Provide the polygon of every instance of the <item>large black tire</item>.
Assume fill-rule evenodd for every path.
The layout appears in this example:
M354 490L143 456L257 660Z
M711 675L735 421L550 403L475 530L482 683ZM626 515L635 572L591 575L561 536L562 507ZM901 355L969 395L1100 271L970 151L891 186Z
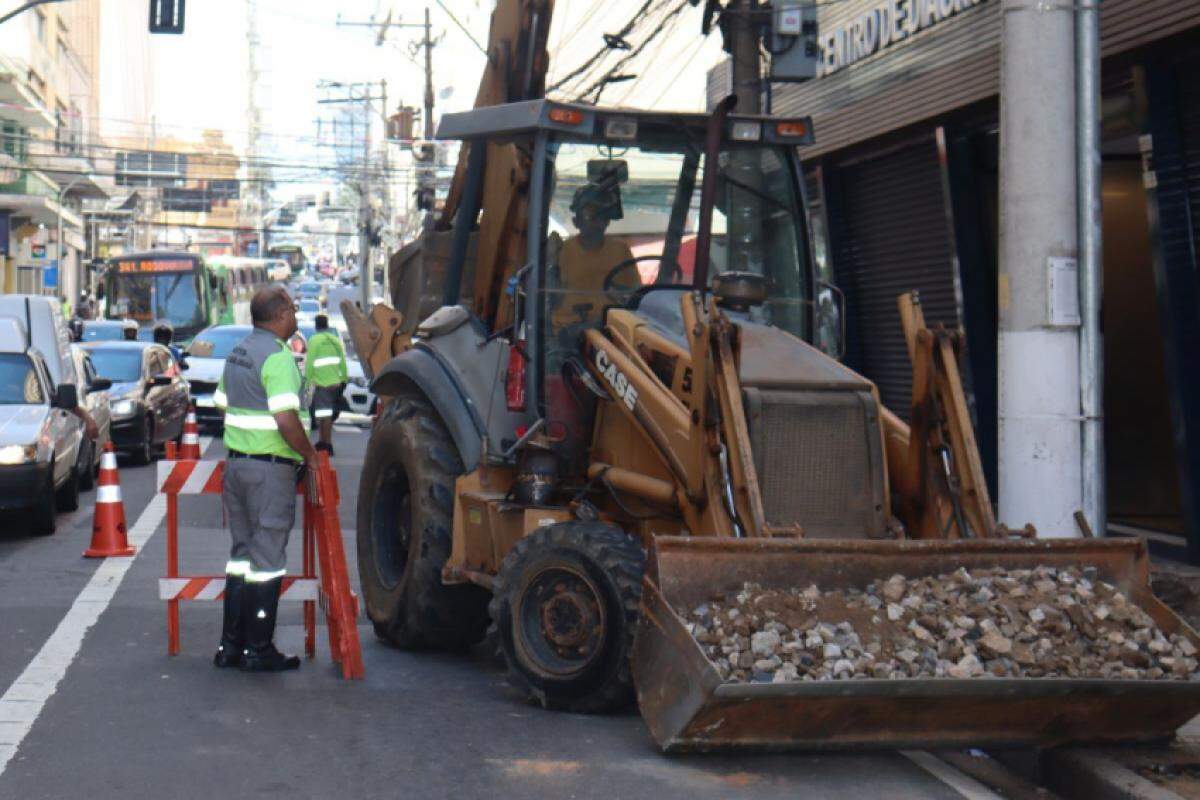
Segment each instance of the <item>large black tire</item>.
M360 581L369 617L379 638L402 648L464 649L480 641L486 632L488 594L476 585L443 585L440 575L451 549L455 480L465 469L442 419L424 396L412 391L393 400L372 430L361 475L357 512L357 546Z
M44 486L35 498L31 513L31 528L34 535L47 536L54 534L56 529L56 522L55 493L53 483L53 459L51 459L51 466Z
M142 436L139 443L131 452L134 463L140 465L149 465L154 459L155 446L154 445L154 424L152 416L147 416L143 422Z
M544 708L585 713L604 713L631 705L635 696L629 660L638 618L645 555L638 541L620 529L602 522L572 521L545 527L522 539L505 557L494 584L490 612L501 651L508 667L510 681L531 700Z
M96 475L95 470L95 450L96 444L85 437L81 443L80 450L80 457L78 465L79 485L80 491L90 491L94 488Z
M71 512L79 509L80 487L78 465L74 464L71 469L65 482L55 493L55 504L58 510L64 512Z

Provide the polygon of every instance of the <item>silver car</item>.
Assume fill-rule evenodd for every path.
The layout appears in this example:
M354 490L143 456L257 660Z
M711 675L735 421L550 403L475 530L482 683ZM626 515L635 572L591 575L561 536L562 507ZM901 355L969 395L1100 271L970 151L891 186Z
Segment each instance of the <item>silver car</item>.
M77 345L72 345L72 353L80 380L79 402L89 413L97 425L98 436L95 442L88 441L85 437L81 443L81 451L78 461L80 468L80 489L87 492L93 488L101 457L105 444L111 440L111 414L109 389L111 385L110 381L99 376L87 350Z

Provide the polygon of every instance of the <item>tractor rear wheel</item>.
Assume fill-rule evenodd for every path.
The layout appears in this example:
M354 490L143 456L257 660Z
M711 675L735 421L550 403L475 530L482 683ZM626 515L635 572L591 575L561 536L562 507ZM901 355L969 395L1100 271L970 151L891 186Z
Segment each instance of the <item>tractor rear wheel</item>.
M487 624L487 592L474 585L444 586L440 575L451 549L455 480L464 470L455 445L438 413L421 393L411 391L394 399L377 421L371 433L361 476L357 512L357 546L360 580L368 615L379 638L403 648L463 649L483 639Z
M520 540L505 558L494 583L490 612L511 681L533 701L548 709L597 714L622 708L635 700L629 659L638 616L645 555L639 543L619 528L600 522L572 521L545 527Z

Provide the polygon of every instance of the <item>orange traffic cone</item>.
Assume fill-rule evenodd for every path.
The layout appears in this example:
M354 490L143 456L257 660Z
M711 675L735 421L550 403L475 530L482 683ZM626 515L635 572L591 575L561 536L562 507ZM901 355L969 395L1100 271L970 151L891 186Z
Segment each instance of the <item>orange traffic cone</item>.
M181 445L178 451L178 460L199 460L201 457L198 426L194 406L190 405L186 416L181 439Z
M116 556L132 556L136 549L128 544L125 517L117 469L115 452L111 442L106 442L101 459L94 513L93 533L90 547L84 553L84 557L97 558Z

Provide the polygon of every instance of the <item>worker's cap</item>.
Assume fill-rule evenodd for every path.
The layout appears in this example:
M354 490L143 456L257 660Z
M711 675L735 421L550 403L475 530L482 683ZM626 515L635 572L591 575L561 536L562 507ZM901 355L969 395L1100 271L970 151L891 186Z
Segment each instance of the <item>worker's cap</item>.
M589 183L581 186L575 190L570 206L571 213L578 213L585 208L591 209L594 218L608 220L618 220L623 218L623 214L619 189L615 186L607 187Z

